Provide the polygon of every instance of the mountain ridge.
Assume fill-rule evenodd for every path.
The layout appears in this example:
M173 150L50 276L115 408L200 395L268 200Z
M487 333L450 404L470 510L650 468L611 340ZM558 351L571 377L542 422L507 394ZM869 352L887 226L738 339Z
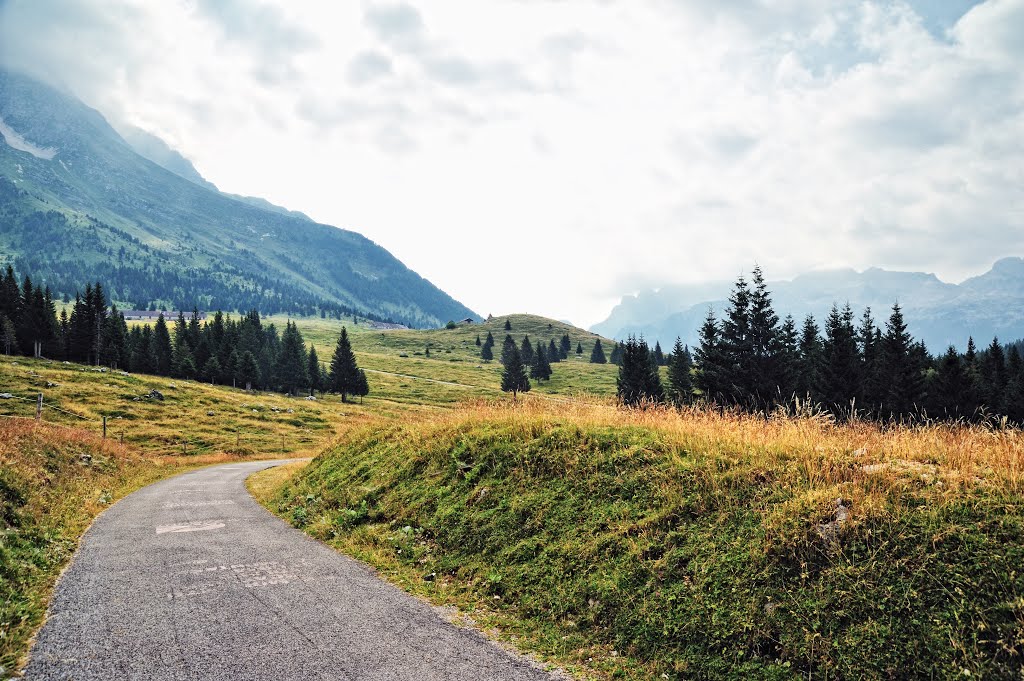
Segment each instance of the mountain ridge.
M307 314L357 314L419 326L441 326L446 320L479 316L405 266L386 250L357 232L313 222L309 218L258 199L228 195L180 174L139 154L100 114L76 99L23 75L0 69L0 116L8 127L37 148L54 151L49 160L0 142L0 257L66 295L87 280L102 279L118 300L190 308L259 309Z

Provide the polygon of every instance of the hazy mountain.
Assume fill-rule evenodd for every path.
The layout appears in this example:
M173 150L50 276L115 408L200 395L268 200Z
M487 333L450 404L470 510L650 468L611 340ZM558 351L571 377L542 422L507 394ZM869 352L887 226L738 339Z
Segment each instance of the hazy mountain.
M72 97L23 76L0 69L0 253L0 261L14 261L19 269L40 276L56 291L71 294L88 279L108 283L116 299L137 304L155 302L177 307L314 311L319 308L347 309L416 326L437 326L448 320L478 316L412 271L379 246L355 232L320 224L262 200L222 194L200 176L191 163L150 134L129 132L130 144L98 113Z
M1024 337L1024 259L1009 256L996 262L989 272L957 284L943 282L932 274L893 271L871 268L862 272L843 270L807 273L788 281L768 282L779 317L792 313L799 323L806 314L814 314L820 326L833 303L850 303L859 317L865 307L870 307L877 323L881 325L888 316L893 303L898 301L903 309L911 332L916 338L923 339L934 353L951 344L963 349L970 334L980 346L997 336L1005 342ZM711 306L719 316L725 308L732 281L689 286L674 286L623 298L606 320L593 326L591 330L607 337L623 338L629 334L640 334L665 346L678 336L691 345L696 344L699 327Z

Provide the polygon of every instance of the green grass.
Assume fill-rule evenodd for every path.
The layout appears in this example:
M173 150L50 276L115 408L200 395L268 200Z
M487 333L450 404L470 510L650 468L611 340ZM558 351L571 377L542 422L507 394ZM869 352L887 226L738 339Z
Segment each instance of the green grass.
M269 507L319 539L375 565L390 579L437 602L458 605L486 627L499 626L506 637L585 674L603 678L975 678L1020 679L1024 649L1024 480L1021 475L1024 435L948 426L883 431L868 423L837 426L813 420L775 421L694 411L631 413L585 405L563 406L530 399L517 407L484 405L398 424L374 424L353 430L277 491ZM835 518L837 497L851 514L831 538L819 528Z

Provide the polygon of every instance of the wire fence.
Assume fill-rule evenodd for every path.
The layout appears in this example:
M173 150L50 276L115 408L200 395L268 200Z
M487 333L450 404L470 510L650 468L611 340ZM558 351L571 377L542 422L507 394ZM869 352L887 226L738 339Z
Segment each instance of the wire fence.
M178 455L204 454L219 450L225 453L257 453L262 454L279 453L283 454L306 448L324 439L314 437L309 433L254 433L235 428L224 430L219 437L211 433L195 434L159 435L132 433L119 418L85 416L46 400L43 392L36 393L32 398L3 391L0 395L0 405L7 407L6 411L15 412L14 404L25 405L25 413L0 413L0 418L31 420L56 423L61 421L46 418L47 412L70 417L74 426L96 432L103 440L112 440L124 445L127 436L128 442L159 454ZM276 413L286 413L277 408Z

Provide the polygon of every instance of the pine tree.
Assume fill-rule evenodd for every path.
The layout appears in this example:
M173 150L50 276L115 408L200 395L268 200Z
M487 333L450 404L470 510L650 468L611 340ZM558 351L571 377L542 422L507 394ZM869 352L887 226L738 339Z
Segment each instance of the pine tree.
M531 388L519 350L513 343L511 352L507 360L504 364L501 381L501 389L505 392L512 392L515 400L519 392L528 392Z
M784 389L780 366L782 349L778 317L774 310L771 298L760 267L756 266L753 271L753 289L750 294L749 323L749 346L751 354L749 361L750 376L746 383L749 394L748 403L757 408L766 409L783 396Z
M825 323L825 337L823 345L823 354L821 386L823 400L833 412L840 415L848 412L859 391L859 377L860 360L853 323L854 317L852 310L848 304L841 310L834 304Z
M657 366L664 366L666 363L665 357L661 347L659 341L656 341L655 347L653 351L653 360Z
M583 352L582 342L578 342L576 348L576 355L578 356L582 356Z
M308 352L307 361L307 379L309 383L310 391L310 395L314 395L318 390L322 390L323 386L321 382L322 374L318 357L315 348L311 345Z
M358 386L358 369L355 357L349 341L346 328L343 326L332 360L328 384L328 388L332 391L340 394L343 402L347 401L346 394L354 394Z
M533 347L529 339L528 335L524 335L520 348L521 358L525 366L532 366L534 355Z
M355 388L352 395L358 396L362 403L362 398L368 395L370 391L367 379L365 373L362 369L357 369L357 378Z
M913 340L908 332L899 303L893 305L882 342L880 363L882 375L887 378L887 387L882 402L882 418L897 418L912 414L923 396L923 377L919 366L911 354Z
M303 339L296 325L292 322L288 321L281 338L281 345L276 364L277 369L276 374L284 393L295 396L299 390L309 385L308 369L308 357Z
M547 352L539 341L533 353L533 360L530 367L530 378L537 380L546 380L550 379L552 372L550 364L547 358Z
M186 344L185 346L186 352L182 355L178 364L178 374L181 378L192 379L196 378L198 373L193 357Z
M1008 382L1007 377L1006 358L1003 348L998 339L994 338L982 357L980 365L980 372L982 380L982 399L989 412L999 414L1004 413L1003 397Z
M1018 424L1024 423L1024 363L1017 345L1011 345L1007 355L1007 374L1008 380L1003 399L1005 415L1011 420Z
M753 375L752 366L753 352L750 335L750 291L742 274L734 285L720 330L720 341L723 360L721 375L721 392L724 399L735 404L746 405L751 403L753 391L750 381Z
M259 365L257 360L253 353L249 350L245 350L242 354L237 368L237 372L235 377L239 385L244 385L247 391L252 390L252 385L260 383Z
M478 334L477 333L475 343L477 347L481 347L482 344L480 335Z
M567 332L562 337L560 341L559 352L560 350L560 358L564 360L568 359L568 356L571 349L571 340Z
M511 335L507 334L503 342L503 346L500 357L500 360L503 365L507 364L511 359L514 350L517 350L516 345Z
M664 401L664 392L657 369L651 358L651 353L644 339L630 336L623 345L622 359L617 380L617 397L624 406L633 406Z
M162 312L158 317L153 332L152 348L156 363L152 370L159 375L167 376L171 375L173 358L173 352L170 334Z
M876 341L877 329L873 320L870 307L864 310L857 332L856 340L860 357L858 374L859 378L859 389L857 395L857 400L860 407L869 413L873 413L877 410L883 390L883 378L880 373L879 356L879 345Z
M485 342L485 345L488 345L492 347L492 349L495 344L495 341L490 331L488 331Z
M559 348L555 344L554 339L551 339L547 348L547 358L550 363L557 363L561 361L561 356Z
M931 387L930 405L934 412L948 418L957 418L964 414L961 402L964 396L970 389L970 379L959 354L951 344L939 362Z
M590 357L590 363L604 364L608 361L605 356L600 338L596 339Z
M609 356L609 362L615 365L620 366L622 361L622 346L617 342L615 342Z
M705 399L714 402L722 402L726 395L725 375L726 371L726 359L720 335L720 328L713 311L709 308L707 316L699 331L699 344L695 352L695 363L697 367L696 384Z
M821 401L822 397L821 389L823 356L822 343L818 327L812 315L807 315L802 323L799 345L799 367L796 392L799 399L817 404Z
M481 359L486 360L493 360L493 353L491 344L485 343L481 349Z
M509 331L513 330L511 325L510 320L506 320L504 324L504 329L505 331Z
M203 367L201 377L212 384L219 381L222 371L221 365L216 355L211 355Z
M690 371L692 366L692 360L688 349L682 344L681 339L677 336L672 352L672 356L668 373L670 398L677 405L687 404L692 400L693 392L693 385Z
M800 370L799 334L794 319L791 315L787 315L783 321L779 331L779 351L776 368L778 373L780 403L787 406L797 394L798 379Z

